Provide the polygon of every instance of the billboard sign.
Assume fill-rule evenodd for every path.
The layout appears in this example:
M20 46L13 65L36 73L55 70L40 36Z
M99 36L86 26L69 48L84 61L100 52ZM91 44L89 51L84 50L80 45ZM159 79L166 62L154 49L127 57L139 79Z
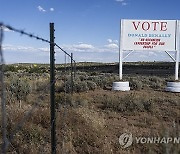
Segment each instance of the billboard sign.
M138 51L144 50L163 51L176 51L176 36L177 24L177 20L134 20L125 19L121 20L121 50L140 50Z

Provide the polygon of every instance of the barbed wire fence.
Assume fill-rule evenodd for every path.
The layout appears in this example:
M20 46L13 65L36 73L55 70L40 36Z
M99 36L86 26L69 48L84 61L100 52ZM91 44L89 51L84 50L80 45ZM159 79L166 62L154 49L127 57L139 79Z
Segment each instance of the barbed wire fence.
M6 96L6 90L4 78L4 70L5 62L3 52L3 48L4 28L6 28L14 32L21 34L21 36L27 36L27 37L41 41L50 45L50 83L46 85L45 89L50 89L51 105L51 120L50 124L51 132L51 153L55 154L56 152L56 120L55 91L55 83L58 79L59 78L55 78L55 60L54 55L55 51L54 47L55 47L65 54L65 61L64 65L65 75L67 74L67 56L70 60L71 80L71 95L73 92L73 77L75 77L75 71L74 74L71 72L76 70L75 65L76 67L76 63L74 59L73 60L73 55L68 53L64 49L54 42L55 37L54 36L54 23L50 23L50 41L41 37L38 36L31 33L28 33L23 30L20 30L13 27L9 25L3 24L5 23L0 22L0 80L1 86L0 84L1 94L1 111L2 127L1 125L2 133L2 141L1 150L3 154L7 153L8 149L10 145L12 146L11 142L14 140L14 135L21 130L27 120L31 117L34 110L38 108L40 106L41 102L37 100L34 101L34 103L29 111L25 113L24 117L17 123L13 131L9 134L8 135L7 129L7 125ZM40 94L38 98L42 98L43 94L44 93ZM66 82L65 85L65 96L67 92L66 87ZM66 110L64 110L64 117L66 114ZM65 102L66 104L66 98L65 100L64 104ZM62 146L62 150L63 152L63 148Z

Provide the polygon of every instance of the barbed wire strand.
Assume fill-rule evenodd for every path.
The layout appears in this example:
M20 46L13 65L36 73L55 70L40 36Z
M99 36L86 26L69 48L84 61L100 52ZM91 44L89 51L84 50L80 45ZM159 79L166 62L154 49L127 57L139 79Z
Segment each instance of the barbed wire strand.
M35 102L32 107L25 115L22 120L18 123L13 131L12 132L14 133L11 133L8 141L6 144L5 152L6 151L7 151L9 145L10 145L14 138L15 134L21 130L23 126L27 119L31 116L33 112L41 103L42 102ZM58 80L60 79L58 78L56 78L52 84L50 85L49 84L46 86L45 90L49 89L51 85L53 84ZM67 105L67 84L66 82L65 95L66 95L65 98L66 96L65 101L65 105ZM66 113L68 111L64 111L64 116L63 116L65 119ZM43 92L39 97L39 98L43 96ZM68 67L66 65L65 65L65 67ZM67 68L66 68L66 72L67 72ZM64 123L64 127L65 129L65 125ZM66 121L64 120L63 120L64 122ZM66 63L67 65L67 62ZM52 123L51 124L52 126Z
M7 140L7 132L6 128L7 122L6 111L5 96L4 79L4 72L3 67L4 61L2 49L3 30L5 26L9 30L22 34L20 35L25 35L31 38L36 38L34 39L40 40L47 43L51 43L49 40L45 39L30 33L25 32L24 30L20 30L8 25L6 25L2 23L0 23L0 30L1 28L0 37L0 47L1 65L1 79L2 87L1 85L2 91L1 95L2 113L2 123L3 141L3 151L5 154L9 146L14 138L15 134L22 128L27 119L31 116L33 111L40 105L40 102L35 102L32 107L25 115L22 119L16 126L15 128L10 135L9 140ZM59 49L65 53L65 55L70 56L68 57L72 58L70 54L68 53L58 45L55 43L54 45L59 48ZM51 86L56 82L56 78L54 81L50 86ZM42 95L38 96L41 97L42 97ZM75 62L74 58L73 61ZM45 88L46 89L49 85ZM51 124L52 126L52 123Z
M39 102L35 102L32 107L25 115L21 121L17 124L15 128L12 132L14 133L10 134L9 141L7 143L6 148L6 152L7 150L9 145L10 145L14 138L15 134L19 132L22 128L27 119L31 116L33 112L41 103ZM65 87L66 85L65 90L65 107L62 121L64 122L63 127L63 131L65 128L65 119L64 119L66 115L67 110L66 112L67 98L67 84L65 81ZM53 86L51 85L53 84L58 80L61 78L56 78L53 83L50 85L48 85L46 86L45 91L51 87L49 86ZM67 69L66 67L67 67L65 64L65 68L65 69L67 73ZM39 96L39 98L42 97L43 93ZM52 125L54 121L51 123L51 127ZM67 62L64 63L67 64ZM63 136L64 138L64 135Z
M2 113L2 129L3 137L2 152L5 153L6 153L7 150L14 137L14 136L23 126L25 122L31 115L34 110L40 104L35 102L30 111L26 113L24 117L17 125L12 133L10 134L9 141L7 141L7 132L6 128L7 124L6 110L5 97L4 77L4 68L3 70L4 65L4 61L2 49L3 31L4 27L8 28L8 29L21 34L24 35L31 37L29 38L34 38L38 40L40 40L44 42L50 43L51 42L47 40L42 38L26 32L22 30L19 30L8 25L4 25L3 23L0 23L0 31L1 29L0 36L0 47L1 65L1 87L2 91L1 95Z
M34 39L40 40L44 42L50 43L50 41L41 37L35 35L30 33L25 32L24 30L20 30L13 27L9 25L6 25L2 23L0 23L1 28L2 27L5 27L10 30L18 33L22 35L25 35L31 38L36 38Z
M55 43L55 46L58 48L71 58L72 58L70 54L63 49L61 48L63 47L61 47ZM74 58L73 61L75 62Z
M49 43L51 44L52 43L48 40L41 37L35 35L31 33L28 33L23 30L17 29L9 25L4 24L0 22L0 27L2 27L2 29L5 27L10 30L18 33L22 35L25 35L31 38L36 38L34 39L40 40L44 42ZM57 44L55 43L53 44L57 47L67 55L70 57L72 56L61 47ZM74 58L73 61L75 62Z
M5 148L7 144L7 128L6 130L7 125L7 121L6 106L5 88L4 79L4 62L5 64L4 60L2 48L3 36L3 29L4 28L0 27L0 60L1 58L0 62L1 64L0 69L1 67L0 72L1 92L1 108L2 112L1 110L2 116L1 114L2 118L2 135L3 139L2 148L2 153L5 154L6 152L5 153Z

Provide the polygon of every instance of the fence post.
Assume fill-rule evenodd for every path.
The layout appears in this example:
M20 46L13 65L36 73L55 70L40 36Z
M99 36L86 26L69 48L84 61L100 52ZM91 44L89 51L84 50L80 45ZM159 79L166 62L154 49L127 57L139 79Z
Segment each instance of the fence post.
M71 53L71 93L73 94L74 89L72 88L74 88L73 75L73 53Z
M54 23L50 23L50 99L51 107L50 105L51 111L51 124L50 122L51 126L51 152L52 154L56 154L56 127L55 110L55 67L54 50Z
M76 62L74 60L74 80L76 77Z

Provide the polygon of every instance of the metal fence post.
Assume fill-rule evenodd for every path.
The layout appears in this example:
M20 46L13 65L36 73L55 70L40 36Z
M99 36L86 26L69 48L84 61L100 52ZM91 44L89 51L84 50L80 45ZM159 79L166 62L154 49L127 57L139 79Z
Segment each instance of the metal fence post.
M50 23L50 99L51 107L50 105L51 113L51 152L52 154L56 154L56 127L55 110L55 67L54 50L54 45L55 47L54 40L54 23Z
M76 62L74 60L74 80L76 77Z
M74 88L73 75L73 53L71 53L71 92L73 95Z

